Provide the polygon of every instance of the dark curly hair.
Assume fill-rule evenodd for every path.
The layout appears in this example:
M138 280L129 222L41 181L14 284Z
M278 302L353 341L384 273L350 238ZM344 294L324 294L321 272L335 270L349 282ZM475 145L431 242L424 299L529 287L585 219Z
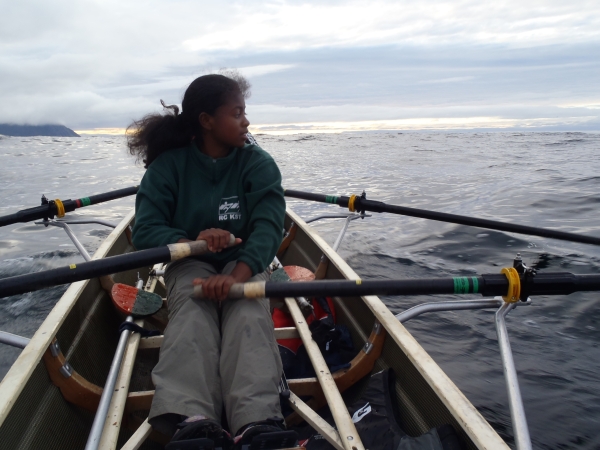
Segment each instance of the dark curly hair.
M213 115L218 108L227 102L232 95L242 94L245 98L249 97L250 83L236 71L228 70L218 74L205 75L195 79L186 90L182 102L182 111L175 105L168 106L161 100L163 107L169 111L165 114L150 114L132 123L127 129L127 144L130 153L139 160L143 161L146 169L163 152L185 146L195 139L198 145L202 146L202 132L199 122L199 117L202 112Z

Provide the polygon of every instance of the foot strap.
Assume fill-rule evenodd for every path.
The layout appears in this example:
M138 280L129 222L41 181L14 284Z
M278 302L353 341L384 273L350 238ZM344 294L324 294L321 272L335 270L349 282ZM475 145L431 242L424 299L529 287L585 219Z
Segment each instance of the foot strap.
M259 434L253 437L251 443L246 445L242 445L242 450L272 450L289 448L297 446L298 435L295 431L289 430L287 431L271 432Z

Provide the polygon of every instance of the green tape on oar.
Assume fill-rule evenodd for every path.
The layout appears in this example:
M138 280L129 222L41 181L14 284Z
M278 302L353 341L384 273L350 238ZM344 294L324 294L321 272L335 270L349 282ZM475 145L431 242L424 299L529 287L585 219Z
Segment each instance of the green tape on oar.
M478 293L479 291L478 281L476 277L453 277L454 287L454 293L459 294Z
M471 277L473 285L473 293L479 293L479 287L478 278L476 277Z
M336 196L332 196L326 195L325 198L326 202L329 203L337 204L338 197Z
M141 317L149 316L155 314L162 306L163 302L161 297L157 294L138 289L134 287L119 283L113 286L111 293L114 305L123 313Z
M80 199L79 199L83 207L88 206L91 204L91 201L89 197L85 197Z

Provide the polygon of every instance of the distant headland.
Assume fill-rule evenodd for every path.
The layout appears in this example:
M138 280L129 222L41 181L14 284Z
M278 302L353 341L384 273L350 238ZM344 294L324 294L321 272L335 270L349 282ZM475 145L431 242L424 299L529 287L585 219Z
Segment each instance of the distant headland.
M62 125L26 125L4 124L0 124L0 135L21 137L42 136L65 137L81 137L72 130Z

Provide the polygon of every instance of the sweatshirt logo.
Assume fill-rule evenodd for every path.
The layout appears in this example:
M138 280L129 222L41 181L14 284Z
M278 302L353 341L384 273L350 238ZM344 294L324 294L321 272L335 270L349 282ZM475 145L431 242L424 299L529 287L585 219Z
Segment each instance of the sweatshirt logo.
M238 196L232 196L234 197L223 198L220 200L219 211L219 221L232 220L241 220L240 205L239 201Z

